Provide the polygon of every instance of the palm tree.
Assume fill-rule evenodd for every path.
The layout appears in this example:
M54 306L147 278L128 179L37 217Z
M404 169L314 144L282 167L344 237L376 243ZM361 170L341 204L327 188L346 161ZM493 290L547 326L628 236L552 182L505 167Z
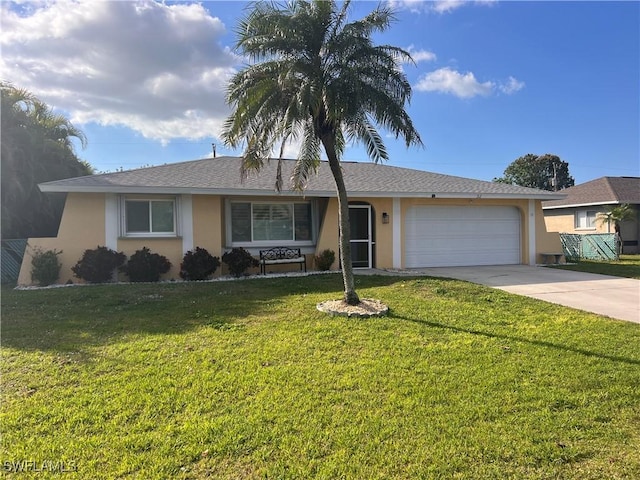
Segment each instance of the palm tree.
M611 223L614 222L614 230L616 238L616 246L618 254L622 253L622 241L620 233L622 222L634 219L636 214L635 209L628 204L621 204L610 207L604 212L599 213L599 219L602 224L606 223L608 232L610 234Z
M301 146L291 179L293 188L303 190L310 176L316 172L320 161L320 149L324 149L336 186L339 209L340 243L345 302L353 306L361 302L355 290L351 257L348 199L340 163L347 142L363 142L369 158L376 162L388 160L388 153L377 127L382 126L397 137L403 138L407 147L413 144L422 145L420 137L404 107L410 101L411 87L400 67L400 62L413 62L409 53L397 47L385 45L374 46L371 38L372 33L385 31L394 19L392 10L381 5L359 21L347 22L350 1L345 1L340 9L335 1L315 1L296 0L282 7L269 2L256 2L238 26L236 48L256 63L241 70L230 81L226 98L233 111L223 127L223 137L227 145L234 148L245 144L242 175L252 171L258 171L270 157L274 148L280 148L276 189L282 186L281 169L282 151L287 140L300 140Z
M635 218L635 209L628 204L620 204L608 208L606 211L599 214L601 223L607 223L608 233L610 233L611 222L614 222L614 231L619 234L620 232L620 224L625 221L632 220Z
M42 194L36 185L41 182L92 173L91 167L76 156L73 148L72 137L76 137L84 148L86 144L86 138L83 132L75 127L62 115L54 113L50 107L26 90L18 88L7 82L0 82L1 104L1 114L0 143L2 160L1 165L1 233L3 238L54 235L57 230L65 198L64 194Z

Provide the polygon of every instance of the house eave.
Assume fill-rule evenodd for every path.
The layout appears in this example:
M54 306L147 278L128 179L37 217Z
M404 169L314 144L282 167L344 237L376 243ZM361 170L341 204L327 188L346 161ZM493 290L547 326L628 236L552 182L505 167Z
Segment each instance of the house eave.
M336 197L336 191L308 190L301 192L288 190L280 192L261 189L220 189L181 187L124 186L69 186L50 184L40 184L39 187L42 192L75 193L101 193L124 194L198 194L232 196L269 196L292 197ZM476 199L520 199L551 200L564 199L565 195L501 193L449 192L397 192L391 191L385 192L373 191L349 191L349 198L401 198Z
M68 186L39 184L41 192L86 193L101 193L124 194L171 194L175 195L186 194L229 195L239 195L254 196L258 195L303 196L305 193L289 191L278 193L272 190L271 192L259 189L220 189L198 188L168 187L134 186L96 186L92 187L80 186Z
M448 199L507 199L511 200L522 199L547 200L556 200L565 198L565 195L531 194L507 193L488 193L466 192L439 192L435 191L415 192L362 192L348 191L349 197L395 198L415 198Z
M559 205L545 206L543 203L543 210L561 209L572 208L585 207L607 205L615 205L620 203L619 201L614 200L610 201L604 201L585 203L568 204L564 205Z

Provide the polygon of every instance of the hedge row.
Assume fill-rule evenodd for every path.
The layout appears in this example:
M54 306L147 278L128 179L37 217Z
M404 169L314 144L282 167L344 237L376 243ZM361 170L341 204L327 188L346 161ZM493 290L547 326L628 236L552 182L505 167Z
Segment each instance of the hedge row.
M122 252L117 252L104 246L99 246L94 249L87 249L72 269L75 277L90 283L104 283L112 281L117 270L127 275L131 282L155 282L159 280L161 275L169 271L171 263L165 256L152 252L146 247L136 251L127 262L126 255ZM204 248L197 247L184 255L180 268L180 277L185 280L204 280L210 278L221 264L220 258L213 256ZM58 280L61 266L58 256L62 251L50 250L46 251L36 250L32 260L32 280L41 286L53 284ZM223 260L228 266L231 273L236 276L241 276L249 266L257 266L257 262L245 249L237 248L223 255Z

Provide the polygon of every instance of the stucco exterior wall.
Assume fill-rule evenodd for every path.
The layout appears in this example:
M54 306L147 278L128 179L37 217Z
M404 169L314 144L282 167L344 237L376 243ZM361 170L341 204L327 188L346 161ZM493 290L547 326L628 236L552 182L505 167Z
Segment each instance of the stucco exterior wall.
M200 195L193 195L192 199L193 219L193 248L198 247L206 249L212 255L221 258L223 253L224 237L224 207L222 199L218 196ZM216 270L215 276L220 275L221 269Z
M318 234L318 238L316 246L316 254L327 249L332 249L335 253L335 261L331 268L334 270L339 268L339 224L338 205L337 198L329 198L324 216L321 220L321 224Z
M57 237L53 238L29 238L18 281L18 285L31 285L31 260L35 248L40 248L44 250L61 250L62 254L58 257L62 265L59 279L59 283L66 283L69 279L76 283L80 280L73 276L71 269L81 257L85 250L105 244L105 194L68 193Z
M566 222L562 215L544 216L540 201L519 200L416 198L395 199L389 198L355 198L349 198L352 204L369 204L372 208L373 229L375 233L374 264L375 268L396 268L399 261L401 269L406 265L404 248L405 220L409 207L421 205L444 206L511 206L519 210L521 221L521 264L541 263L541 252L561 252L558 224L553 219ZM105 219L106 198L104 194L69 194L57 238L30 239L27 253L20 272L19 285L32 284L30 276L31 260L29 254L34 247L63 250L60 258L62 265L60 283L72 280L78 283L71 270L86 249L106 244ZM164 255L172 262L172 269L162 277L168 279L179 279L179 267L186 248L205 247L212 255L221 257L228 248L225 233L225 198L215 195L193 195L191 199L192 231L188 232L190 240L186 244L183 237L167 238L147 237L131 238L117 237L117 251L123 251L128 257L145 245L153 252ZM326 209L319 207L321 217L314 253L307 251L307 269L315 269L313 256L326 249L332 249L337 255L332 269L339 269L338 208L336 197L318 201L319 206L326 204ZM297 269L297 265L285 265L271 270L291 271ZM224 265L215 274L226 274ZM389 221L383 224L383 213L387 214ZM117 225L111 227L114 240ZM573 226L573 213L569 213L571 224ZM274 197L257 197L269 201ZM126 280L126 276L120 275L120 279ZM394 266L394 250L396 254L396 261ZM535 228L534 235L529 229Z
M572 208L562 209L553 209L544 211L544 217L546 228L550 231L555 231L561 233L583 234L600 233L607 233L607 224L599 221L595 221L595 227L591 228L575 228L575 213L576 209ZM586 207L579 210L592 210L603 213L604 209L600 207ZM613 224L610 231L613 232Z
M543 263L543 259L541 253L562 253L562 248L559 232L551 228L546 223L545 218L540 201L536 201L535 221L536 227L536 263Z
M404 220L410 207L422 205L430 206L466 206L470 205L485 206L511 206L519 210L521 221L521 264L530 264L530 258L534 257L534 263L541 263L541 252L561 252L561 245L559 236L557 232L547 230L540 200L533 201L533 211L529 211L529 200L477 199L431 199L405 198L400 200L401 229L400 240L400 245L393 246L393 198L350 198L350 202L361 202L370 204L373 208L376 236L375 240L376 268L394 268L393 261L393 252L395 247L401 249L401 268L405 268L405 254L404 250L405 226ZM338 214L337 199L331 198L329 202L320 233L316 250L319 252L328 248L338 252ZM530 215L533 215L534 241L534 251L530 253ZM382 215L385 211L389 216L389 223L382 224ZM332 268L339 268L337 258Z
M376 198L374 199L360 199L361 201L369 203L373 208L373 217L375 232L375 243L374 247L375 251L375 268L393 268L393 224L391 220L393 208L393 200L390 198ZM383 213L387 213L389 219L389 223L383 225L382 220Z
M362 198L354 197L349 199L350 204L359 205L365 204L372 206L372 229L374 233L374 268L393 268L393 233L391 220L394 201L390 198ZM338 203L336 198L330 198L321 224L316 247L316 254L326 249L332 249L336 254L336 260L332 266L334 270L339 268L339 226ZM382 224L382 214L387 213L390 223Z
M146 245L152 252L166 256L172 264L171 269L160 278L179 280L180 264L186 251L200 247L206 249L212 255L220 258L223 252L224 235L223 202L220 196L212 195L191 195L191 211L192 221L188 222L192 227L192 232L182 232L182 236L171 238L162 238L146 237L136 238L118 238L118 251L122 251L129 257L137 250ZM184 244L186 236L192 239L188 246ZM120 274L121 280L126 280L126 276ZM220 275L221 269L217 269L216 275ZM187 199L183 198L182 203ZM180 214L185 215L184 211Z

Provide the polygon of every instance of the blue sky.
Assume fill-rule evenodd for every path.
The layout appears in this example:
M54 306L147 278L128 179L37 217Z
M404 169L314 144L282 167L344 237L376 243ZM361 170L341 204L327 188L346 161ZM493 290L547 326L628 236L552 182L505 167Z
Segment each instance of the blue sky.
M486 180L501 176L508 164L526 153L554 153L567 161L577 184L603 176L640 176L640 2L582 2L426 1L392 1L398 21L376 41L409 49L417 63L403 67L414 89L409 111L426 147L407 149L393 138L386 139L392 165ZM1 4L2 79L27 89L70 117L88 136L88 148L77 152L100 172L203 158L211 155L211 143L216 143L218 155L241 153L224 148L217 135L229 111L223 100L226 81L244 62L233 50L234 30L247 2L114 2L62 0L41 2L5 2ZM377 6L377 2L359 1L352 4L352 19L359 18ZM346 151L345 160L367 161L365 151L357 145ZM295 155L295 144L287 152Z

